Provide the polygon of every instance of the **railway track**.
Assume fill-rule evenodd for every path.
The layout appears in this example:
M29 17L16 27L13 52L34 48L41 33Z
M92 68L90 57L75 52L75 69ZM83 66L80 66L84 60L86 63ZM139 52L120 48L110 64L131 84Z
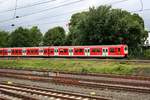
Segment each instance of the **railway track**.
M11 100L12 100L13 97L13 100L28 100L26 99L31 100L110 100L102 97L91 96L80 94L66 92L53 90L40 88L39 87L35 87L19 84L12 83L14 84L12 84L0 83L0 91L2 95L3 93L3 98L1 99L9 100L11 96ZM9 95L9 99L8 96L5 95Z
M39 75L28 73L18 73L11 71L13 72L9 72L3 71L5 72L0 71L0 74L1 76L10 77L22 79L34 80L35 81L51 82L59 84L69 85L73 85L85 87L90 88L88 87L92 88L96 88L109 89L125 91L139 92L142 93L150 93L150 81L146 79L145 82L142 78L142 80L137 80L137 79L133 81L133 77L131 81L131 78L129 82L129 80L123 81L123 80L119 78L116 82L117 78L114 78L114 79L110 81L106 80L100 80L90 79L86 79L82 77L83 78L78 78L74 76L66 77L58 75L54 76L56 75L47 76L39 74L41 75Z
M5 69L1 68L0 69L0 73L6 73L19 74L26 75L45 76L49 76L47 77L51 76L55 76L60 75L58 76L63 76L67 77L68 75L69 77L80 76L78 77L84 76L88 77L89 76L96 77L100 77L113 78L117 79L118 78L124 79L139 80L150 81L150 77L146 76L130 75L120 75L108 74L104 74L88 73L83 73L67 72L52 72L48 70L38 70L32 69L34 70L30 69L17 69L3 68Z

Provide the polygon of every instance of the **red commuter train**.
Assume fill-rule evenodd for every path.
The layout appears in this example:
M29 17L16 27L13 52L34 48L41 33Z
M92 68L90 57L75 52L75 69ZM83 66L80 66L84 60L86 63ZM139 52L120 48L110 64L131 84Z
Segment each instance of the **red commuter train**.
M120 44L122 45L104 45L88 46L54 46L38 47L24 47L8 48L0 48L0 57L102 57L100 58L107 57L118 57L120 58L127 57L128 53L128 46L126 45Z

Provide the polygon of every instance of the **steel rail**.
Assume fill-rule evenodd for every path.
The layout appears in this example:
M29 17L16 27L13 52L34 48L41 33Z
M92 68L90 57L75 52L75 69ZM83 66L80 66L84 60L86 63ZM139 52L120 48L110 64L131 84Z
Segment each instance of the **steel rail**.
M77 98L81 97L79 98L83 99L87 98L90 99L94 100L92 99L97 100L110 100L108 99L100 97L90 96L89 96L81 94L70 93L57 91L47 89L43 89L29 86L16 85L15 83L15 85L13 84L9 85L11 84L2 84L1 86L0 84L0 88L12 89L13 90L26 92L28 93L41 95L53 97L59 98L67 100L78 100ZM67 95L69 96L64 96Z
M46 77L45 79L45 77L35 76L18 75L10 74L4 74L0 73L1 76L13 77L14 78L25 79L37 81L50 82L60 84L74 85L79 86L89 87L96 88L107 88L117 90L125 90L134 92L149 93L150 93L150 87L146 87L132 86L121 85L108 83L102 83L98 82L100 83L87 81L81 80L75 80L69 79L65 78L67 79L63 79L59 78L59 80L56 76L56 78L51 78L51 79Z

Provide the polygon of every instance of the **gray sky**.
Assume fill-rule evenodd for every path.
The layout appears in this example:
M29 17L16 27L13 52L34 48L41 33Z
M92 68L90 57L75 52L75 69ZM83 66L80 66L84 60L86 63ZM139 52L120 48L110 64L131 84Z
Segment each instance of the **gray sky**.
M49 28L51 28L55 26L63 26L67 31L69 21L72 14L78 12L85 10L91 6L97 6L105 4L112 4L112 7L115 8L119 8L127 10L131 12L133 11L137 11L142 9L141 1L139 0L17 0L17 8L16 13L14 10L9 11L5 11L7 10L14 9L15 7L16 0L0 0L0 29L2 30L11 31L15 29L16 27L21 26L29 28L35 25L39 27L40 28L42 32L46 32ZM141 12L136 12L141 16L143 17L145 24L146 29L149 30L150 30L150 10L145 10ZM143 9L150 9L149 4L150 6L150 0L142 0L143 4ZM20 16L21 17L17 19L13 19L14 15L15 12L16 14L16 16ZM31 5L39 3L41 3L42 2L43 4L32 6ZM24 6L28 6L28 7L20 9L17 9ZM13 26L12 28L11 24L15 24L14 28ZM120 2L120 1L124 1L125 2Z

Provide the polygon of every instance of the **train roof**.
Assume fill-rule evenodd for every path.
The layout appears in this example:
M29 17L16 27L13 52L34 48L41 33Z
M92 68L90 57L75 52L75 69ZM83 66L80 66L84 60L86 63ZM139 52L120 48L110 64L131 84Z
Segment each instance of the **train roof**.
M67 47L94 47L101 46L102 47L109 46L113 47L114 46L128 46L124 44L119 44L117 45L92 45L78 46L46 46L32 47L12 47L0 48L1 49L8 49L12 48L13 49L26 48L43 48L52 47L57 48L60 47L58 48L64 47L62 48Z

